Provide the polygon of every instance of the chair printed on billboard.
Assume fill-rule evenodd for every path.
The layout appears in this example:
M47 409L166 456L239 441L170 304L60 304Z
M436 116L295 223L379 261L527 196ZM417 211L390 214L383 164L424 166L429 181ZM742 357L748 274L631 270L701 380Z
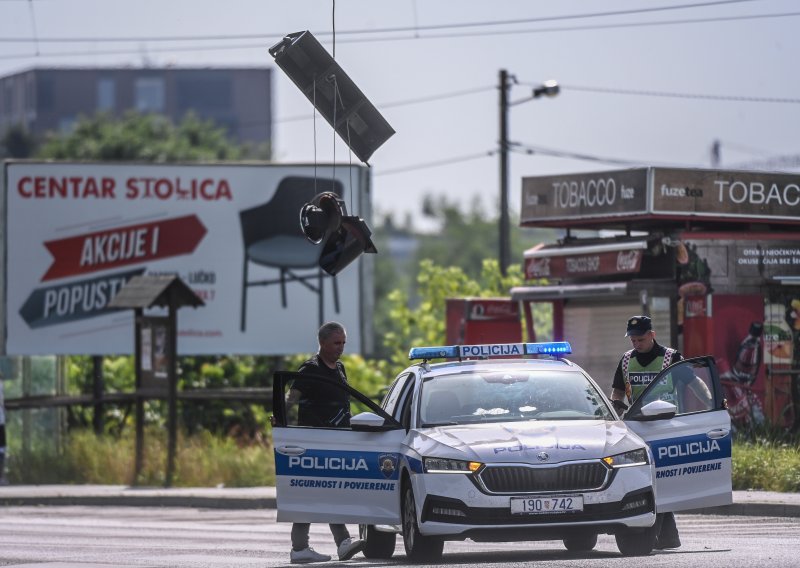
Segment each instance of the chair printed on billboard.
M343 192L342 184L336 180L294 176L282 179L273 197L266 203L239 212L244 248L241 311L241 332L245 331L246 327L248 287L280 285L282 307L287 308L287 283L297 282L318 295L319 324L323 324L324 310L324 279L328 277L319 266L322 248L309 242L300 227L299 214L304 204L312 200L317 192L331 191L341 197ZM249 281L249 266L251 262L257 265L279 270L278 278ZM338 285L335 277L331 277L335 312L339 312Z

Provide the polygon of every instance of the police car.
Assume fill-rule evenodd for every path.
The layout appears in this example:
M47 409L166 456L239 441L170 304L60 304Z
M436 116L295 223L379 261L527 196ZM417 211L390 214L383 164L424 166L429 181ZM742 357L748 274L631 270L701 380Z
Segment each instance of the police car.
M560 539L569 551L588 551L595 547L598 534L613 534L622 555L648 555L654 547L656 514L731 503L731 427L718 374L712 357L686 359L662 371L621 420L602 391L581 367L563 357L572 351L566 342L429 347L411 348L410 359L417 361L397 376L380 405L344 384L339 387L348 391L352 416L346 428L299 426L296 400L289 395L296 380L316 380L285 371L275 374L273 432L275 457L278 521L317 522L359 524L367 558L390 558L395 552L396 534L402 534L406 556L417 563L440 559L445 541L470 539L491 542ZM704 382L709 397L700 397L691 382Z

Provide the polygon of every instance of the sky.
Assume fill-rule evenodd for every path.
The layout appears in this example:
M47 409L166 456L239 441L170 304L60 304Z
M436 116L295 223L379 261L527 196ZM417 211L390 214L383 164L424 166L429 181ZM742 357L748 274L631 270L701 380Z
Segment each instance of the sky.
M378 219L390 212L400 224L409 217L417 230L433 229L420 212L425 195L444 196L469 208L477 201L489 217L496 215L499 198L498 148L499 130L498 75L503 68L516 78L510 94L509 135L517 150L510 155L509 194L513 225L519 222L521 177L596 171L640 166L711 167L711 145L720 141L720 167L800 171L800 73L796 72L800 49L800 5L794 0L691 1L679 0L534 1L420 0L225 0L0 0L0 76L38 66L266 66L274 68L274 160L282 162L359 162L321 117L314 122L312 105L273 61L267 50L288 33L310 29L397 132L372 155L373 206ZM523 101L547 79L561 84L559 96Z

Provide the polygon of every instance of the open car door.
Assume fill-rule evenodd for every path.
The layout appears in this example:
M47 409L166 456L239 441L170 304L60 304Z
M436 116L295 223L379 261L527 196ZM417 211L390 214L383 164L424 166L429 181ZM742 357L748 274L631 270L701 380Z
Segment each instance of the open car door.
M625 415L625 423L647 442L652 451L656 469L656 506L658 512L680 511L732 503L731 460L732 438L729 413L713 357L698 357L677 362L658 374Z
M371 400L344 384L332 384L330 380L297 373L279 372L274 375L273 390L273 440L275 459L278 521L368 524L400 524L399 472L400 446L406 435L405 429ZM314 391L315 387L349 397L350 413L337 417L335 426L319 417L325 417L324 402L315 401L311 406L301 393Z

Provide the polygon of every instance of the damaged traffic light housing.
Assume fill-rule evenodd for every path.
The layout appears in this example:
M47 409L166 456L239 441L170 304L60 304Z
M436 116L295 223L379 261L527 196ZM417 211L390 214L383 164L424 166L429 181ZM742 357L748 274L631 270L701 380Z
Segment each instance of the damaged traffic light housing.
M371 239L371 231L364 220L356 216L347 215L345 203L335 193L325 192L317 195L313 200L302 207L300 213L300 224L304 234L311 243L323 245L319 260L319 266L333 277L363 253L378 253Z

